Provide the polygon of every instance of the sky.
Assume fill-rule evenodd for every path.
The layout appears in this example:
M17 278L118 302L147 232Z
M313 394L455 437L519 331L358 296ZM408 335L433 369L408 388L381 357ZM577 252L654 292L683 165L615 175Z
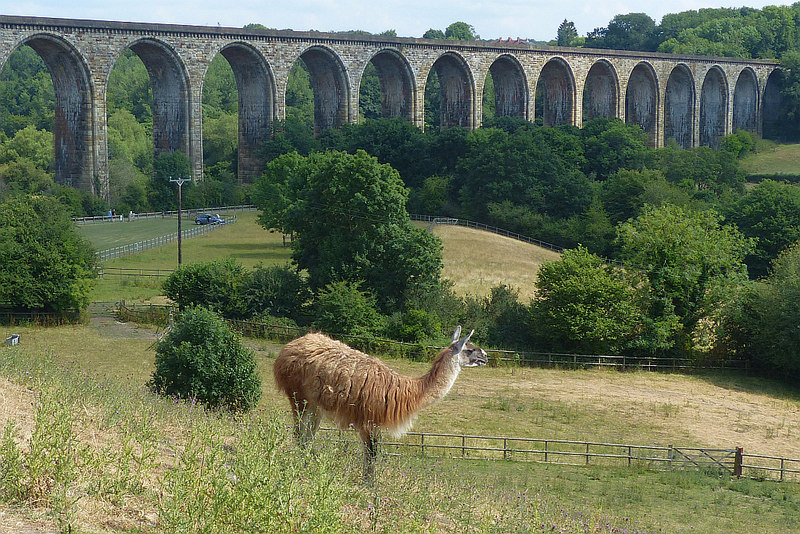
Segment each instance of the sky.
M411 0L387 2L378 0L196 0L0 0L0 14L48 17L213 26L241 27L249 23L258 23L270 28L282 29L330 31L363 30L375 33L393 29L402 37L420 37L430 28L444 30L451 22L462 21L472 25L482 39L528 38L543 41L554 39L559 24L566 19L575 23L578 33L582 36L596 28L606 26L615 15L643 11L658 23L664 14L704 8L733 7L743 6L761 8L767 5L789 5L793 1L783 2L750 0L746 2L723 0L673 0L669 2L654 0L495 0L490 2L485 0Z

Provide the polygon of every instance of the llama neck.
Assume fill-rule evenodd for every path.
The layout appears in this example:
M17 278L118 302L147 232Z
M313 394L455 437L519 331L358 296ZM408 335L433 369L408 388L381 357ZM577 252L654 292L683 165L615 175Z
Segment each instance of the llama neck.
M422 388L422 406L428 405L446 396L452 387L460 371L460 367L453 357L449 350L445 349L435 360L429 372L425 375L419 378Z

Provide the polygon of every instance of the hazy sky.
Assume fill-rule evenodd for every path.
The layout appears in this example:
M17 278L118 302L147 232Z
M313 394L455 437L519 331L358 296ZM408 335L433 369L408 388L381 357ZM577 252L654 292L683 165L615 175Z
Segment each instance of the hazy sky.
M479 0L413 0L399 1L359 0L163 0L0 0L0 14L141 22L240 27L248 23L259 23L271 28L301 30L338 31L356 29L377 32L393 28L399 36L420 37L429 27L444 30L451 22L462 21L472 25L481 37L487 39L523 37L540 40L555 39L557 27L565 18L574 22L580 35L607 24L615 15L643 11L658 22L664 14L710 7L762 7L766 5L788 5L793 2L784 2L749 0L745 3L727 0L676 0L669 2L650 0L590 0L581 2L576 0L496 0L491 2Z

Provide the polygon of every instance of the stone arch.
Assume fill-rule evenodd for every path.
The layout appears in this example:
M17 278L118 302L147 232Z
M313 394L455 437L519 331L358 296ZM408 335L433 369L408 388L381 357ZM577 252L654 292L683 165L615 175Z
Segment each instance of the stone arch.
M671 72L666 85L664 112L664 140L674 139L681 148L689 148L693 146L694 117L695 109L695 85L692 74L688 67L683 64L678 64Z
M617 73L612 64L602 59L595 62L589 70L585 81L582 102L582 111L583 123L596 118L618 118L619 100L619 85Z
M781 91L785 82L785 75L781 69L775 69L768 77L765 84L761 107L762 133L763 137L769 139L781 139L781 100L782 102Z
M639 62L632 71L627 84L625 100L625 115L627 124L638 124L647 135L650 146L656 146L657 130L657 113L659 102L657 78L653 66L646 62Z
M540 72L537 84L536 97L539 102L536 105L537 113L541 114L544 126L556 126L564 124L574 124L575 104L575 82L573 73L567 61L559 57L553 57L545 64Z
M445 52L435 61L431 69L437 73L439 81L441 102L440 107L440 128L459 127L470 129L474 128L475 88L473 77L470 69L463 57L454 52Z
M494 84L495 98L495 117L505 116L520 118L527 118L528 98L527 82L524 70L516 57L509 54L504 54L495 59L489 69Z
M189 105L190 101L189 81L185 66L176 51L166 43L150 38L145 38L132 43L128 46L142 61L149 75L153 98L153 136L155 157L164 152L180 151L191 158L190 147Z
M738 78L734 89L733 108L733 131L740 130L746 130L752 132L757 132L757 120L759 95L758 82L754 71L749 67L742 70Z
M51 76L54 88L55 101L54 120L54 173L56 183L73 186L81 190L106 197L108 184L97 181L101 174L97 168L97 164L94 143L94 113L93 100L96 92L91 80L90 70L84 58L72 45L62 38L48 34L36 34L18 43L15 49L23 45L28 45L42 58Z
M718 66L714 66L706 73L701 90L700 105L699 145L718 148L722 138L726 133L726 123L728 104L728 92L727 83L724 72Z
M238 179L240 183L250 183L263 172L265 165L263 157L259 156L260 149L270 137L272 123L276 113L276 89L274 76L266 59L255 49L247 43L235 42L227 45L220 50L220 54L227 60L234 74L237 86L238 99Z
M334 51L322 46L312 46L304 51L300 57L308 68L314 97L314 132L319 133L330 128L338 127L350 121L349 103L350 99L350 84L346 70L340 58Z
M415 82L412 70L406 58L398 51L394 49L384 49L377 52L370 60L377 73L381 94L381 116L385 118L403 118L412 122L414 115L414 106Z

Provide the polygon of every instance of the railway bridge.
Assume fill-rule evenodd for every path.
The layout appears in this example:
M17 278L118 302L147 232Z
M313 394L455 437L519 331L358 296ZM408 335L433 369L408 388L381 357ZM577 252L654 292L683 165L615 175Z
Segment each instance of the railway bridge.
M654 148L674 139L681 147L717 146L723 136L740 128L761 134L764 123L776 114L779 97L776 61L728 58L698 57L623 51L535 46L516 42L470 42L306 32L10 16L0 15L0 69L15 49L27 44L40 55L50 72L55 89L55 181L108 196L107 93L109 75L119 57L129 48L141 58L150 76L153 98L154 153L179 150L190 156L193 178L202 178L202 91L204 78L212 60L220 53L232 67L238 88L238 174L240 181L249 182L265 168L258 149L270 135L272 121L286 117L285 93L290 70L299 59L308 67L314 96L315 131L358 121L360 84L368 63L374 64L380 83L382 116L401 117L423 128L425 88L432 70L438 74L441 91L441 126L475 128L481 125L484 86L490 73L494 87L495 115L534 119L538 111L545 125L580 124L595 117L619 118L642 127Z

